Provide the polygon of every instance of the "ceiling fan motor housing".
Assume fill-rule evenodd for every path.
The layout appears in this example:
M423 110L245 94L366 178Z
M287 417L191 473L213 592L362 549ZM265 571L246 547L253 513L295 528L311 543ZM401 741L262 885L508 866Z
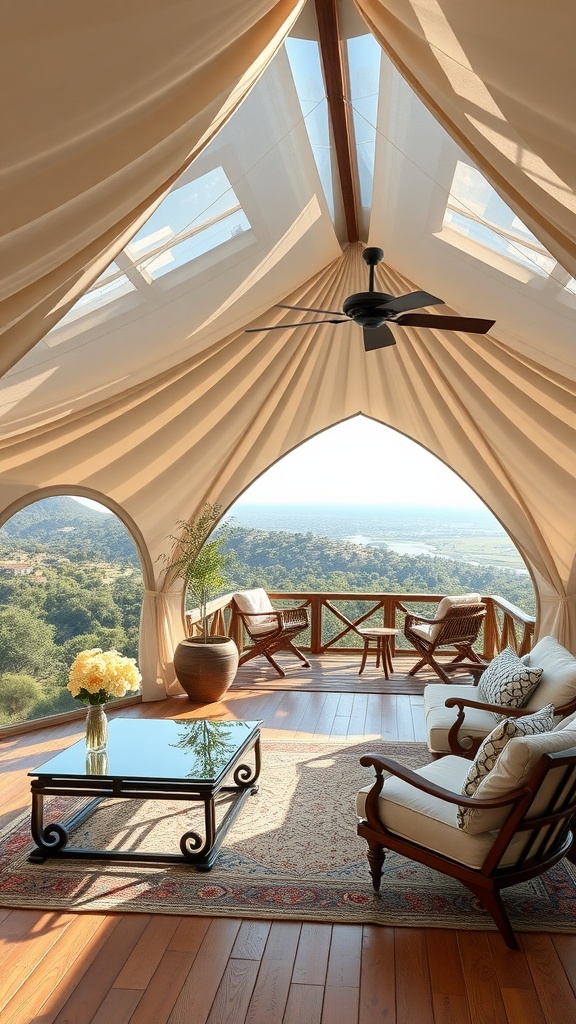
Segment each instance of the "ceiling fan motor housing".
M394 297L390 295L373 291L353 294L346 299L343 304L343 313L363 327L374 328L379 327L391 317L378 308Z

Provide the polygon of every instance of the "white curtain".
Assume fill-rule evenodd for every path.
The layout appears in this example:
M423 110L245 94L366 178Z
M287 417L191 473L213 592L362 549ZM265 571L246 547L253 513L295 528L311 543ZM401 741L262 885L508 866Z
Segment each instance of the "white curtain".
M478 166L498 192L554 257L576 277L576 63L573 55L576 32L576 5L562 0L552 0L545 4L531 0L485 0L481 3L464 3L460 0L354 0L368 26L405 79L438 120Z
M173 183L237 107L268 64L296 18L305 0L163 0L97 0L88 4L70 0L31 0L23 4L13 3L3 12L0 90L4 98L0 123L0 205L2 220L0 240L0 374L5 372L51 329L139 229Z

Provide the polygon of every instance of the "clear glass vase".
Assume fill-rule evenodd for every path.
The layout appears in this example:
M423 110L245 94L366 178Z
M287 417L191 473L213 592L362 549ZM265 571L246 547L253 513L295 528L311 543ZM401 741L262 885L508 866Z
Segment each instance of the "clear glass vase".
M108 734L108 723L103 703L89 706L86 721L86 747L87 751L97 753L106 749Z
M95 752L87 749L86 756L86 775L108 775L108 757L106 751Z

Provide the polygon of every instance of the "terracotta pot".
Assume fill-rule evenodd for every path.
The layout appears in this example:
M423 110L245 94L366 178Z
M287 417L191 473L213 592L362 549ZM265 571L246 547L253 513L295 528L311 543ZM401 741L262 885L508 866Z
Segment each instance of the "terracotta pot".
M178 644L174 656L174 669L179 682L191 701L198 703L212 703L218 701L230 686L236 674L239 658L238 648L231 638L223 636L209 636L206 642L202 637L189 637Z

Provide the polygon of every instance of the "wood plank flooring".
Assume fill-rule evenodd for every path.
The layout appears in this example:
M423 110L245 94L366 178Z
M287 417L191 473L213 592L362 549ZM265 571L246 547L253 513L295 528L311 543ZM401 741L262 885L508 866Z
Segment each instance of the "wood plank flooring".
M61 914L49 911L0 909L0 1024L292 1024L576 1024L576 935L523 934L520 953L508 951L497 933L292 922L124 914ZM183 697L124 709L116 713L131 717L261 719L267 736L298 737L381 735L388 740L424 740L421 695L416 694L248 689L233 688L220 704L198 708ZM83 724L77 721L2 741L3 791L2 820L7 820L29 804L28 770L82 735Z

